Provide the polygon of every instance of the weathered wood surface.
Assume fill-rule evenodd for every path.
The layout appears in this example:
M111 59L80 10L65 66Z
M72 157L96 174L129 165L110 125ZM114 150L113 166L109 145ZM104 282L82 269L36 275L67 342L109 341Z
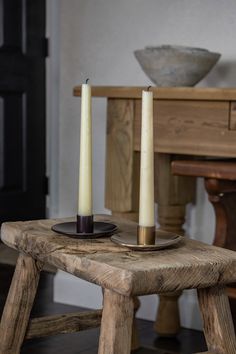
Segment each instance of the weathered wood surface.
M216 284L223 284L236 281L236 252L211 246L192 240L184 240L177 246L157 252L136 252L112 243L109 238L102 238L95 240L77 240L53 232L49 228L54 224L63 220L41 220L43 221L15 222L4 223L2 227L2 240L11 247L22 251L42 261L46 262L86 280L125 295L134 295L160 293L189 288L212 286ZM136 234L137 224L130 221L107 216L99 216L96 220L111 221L118 225L119 232Z
M107 143L106 156L106 180L105 203L105 207L113 211L124 212L128 212L132 210L132 189L133 167L133 127L134 105L133 100L116 100L108 100L107 134L106 145Z
M111 291L106 289L104 293L104 298L103 311L99 344L99 354L130 354L131 346L131 337L133 317L133 310L134 304L132 298L117 294Z
M72 333L89 329L99 327L101 322L102 310L98 310L94 311L78 312L64 314L60 315L46 316L30 320L26 335L26 339L36 338L48 336L65 333Z
M156 87L152 87L154 98L179 100L179 99L190 100L214 100L221 101L236 100L236 88L195 88L178 87L168 88ZM148 86L141 87L103 86L92 86L92 96L100 97L119 98L140 99L142 96L142 90L146 90ZM74 89L74 96L81 96L81 86L76 86Z
M10 289L6 302L2 316L0 330L0 354L18 354L25 335L30 315L38 285L39 277L40 272L44 264L38 260L37 261L26 255L20 254L17 263Z
M236 354L236 344L234 328L231 315L228 298L225 291L225 287L212 287L214 288L198 289L198 293L199 303L203 320L204 333L208 347L209 352L223 354Z

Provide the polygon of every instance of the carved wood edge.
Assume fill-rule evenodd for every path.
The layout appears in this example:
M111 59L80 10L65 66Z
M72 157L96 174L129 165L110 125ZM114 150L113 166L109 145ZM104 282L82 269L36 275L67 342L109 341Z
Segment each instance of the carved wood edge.
M102 310L96 310L94 311L78 312L66 314L47 316L32 319L29 323L25 339L29 339L50 336L58 334L72 333L98 327L100 326L102 314Z

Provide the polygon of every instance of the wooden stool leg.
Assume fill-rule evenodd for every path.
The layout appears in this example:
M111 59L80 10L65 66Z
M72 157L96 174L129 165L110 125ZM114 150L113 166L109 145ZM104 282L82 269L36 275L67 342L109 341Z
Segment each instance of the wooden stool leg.
M131 346L131 341L132 327L133 317L134 303L132 298L121 295L109 290L105 289L104 294L104 301L102 319L100 336L99 345L99 354L130 354Z
M20 254L17 262L15 271L2 316L0 327L0 354L16 354L20 353L20 348L24 339L28 323L36 292L38 284L40 272L42 268L42 263L36 261L30 257L22 254Z
M140 302L139 298L135 296L134 298L133 296L133 302L134 306L133 317L132 331L131 340L131 351L137 350L140 346L139 335L138 336L137 322L135 317L138 310L140 306ZM104 290L106 289L102 289L103 295L104 298Z
M203 322L205 336L208 347L208 353L215 354L236 354L236 343L233 323L231 314L229 304L228 298L224 287L212 287L214 288L199 289L198 292L199 303Z
M133 299L134 303L133 323L132 328L132 332L131 347L131 351L136 350L140 347L140 343L139 338L137 326L137 321L135 317L138 310L140 306L140 301L138 297L134 297Z

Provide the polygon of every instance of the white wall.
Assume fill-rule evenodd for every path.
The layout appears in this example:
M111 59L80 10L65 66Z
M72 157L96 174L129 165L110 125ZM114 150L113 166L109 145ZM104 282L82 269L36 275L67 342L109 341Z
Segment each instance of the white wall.
M145 85L152 84L142 71L133 54L134 50L149 45L174 44L194 46L205 48L222 53L222 57L217 65L200 85L207 86L236 86L236 47L234 46L236 29L236 4L235 0L88 0L48 0L60 16L57 23L60 43L52 54L56 57L60 67L58 83L54 93L58 92L59 110L58 114L52 115L52 134L59 123L58 140L58 151L55 151L55 135L51 159L55 159L50 171L53 187L50 208L52 216L64 216L76 214L79 143L79 133L80 99L72 97L72 88L82 83L88 76L92 85ZM94 154L94 179L96 178L94 185L94 212L104 212L105 133L106 119L106 107L104 99L93 99ZM198 183L197 206L189 208L186 226L191 236L211 243L214 229L214 215L207 201L201 179ZM59 273L56 280L56 288L55 299L80 304L79 296L82 285L63 273ZM67 283L73 284L73 289L78 295L76 299L72 299L72 291L66 289ZM152 305L148 308L143 316L150 317L150 313L154 313ZM189 313L184 318L184 325L189 325Z

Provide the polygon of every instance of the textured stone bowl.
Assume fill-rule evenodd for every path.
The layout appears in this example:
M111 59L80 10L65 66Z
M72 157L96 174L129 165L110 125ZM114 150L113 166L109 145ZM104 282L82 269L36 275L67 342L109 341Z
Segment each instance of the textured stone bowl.
M212 68L220 58L221 54L212 52L205 49L180 46L163 45L158 47L147 47L144 49L134 51L134 54L145 73L157 86L193 86L206 76L206 75Z

